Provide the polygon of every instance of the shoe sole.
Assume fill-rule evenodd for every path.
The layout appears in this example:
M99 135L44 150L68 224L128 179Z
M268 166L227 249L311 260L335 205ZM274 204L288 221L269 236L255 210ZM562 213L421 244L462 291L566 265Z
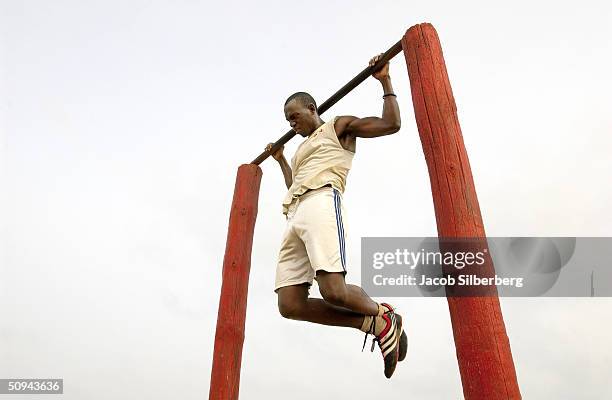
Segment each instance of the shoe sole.
M407 352L408 341L407 340L407 336L403 329L403 320L400 315L396 314L396 318L398 329L396 330L400 332L398 340L398 361L402 361L406 358Z

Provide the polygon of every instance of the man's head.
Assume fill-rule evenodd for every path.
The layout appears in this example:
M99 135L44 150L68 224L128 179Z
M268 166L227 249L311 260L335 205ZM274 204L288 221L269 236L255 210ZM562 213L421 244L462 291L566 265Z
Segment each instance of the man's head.
M321 121L317 111L317 106L315 101L311 95L305 92L297 92L288 97L285 103L284 108L285 117L294 131L304 137L309 135L320 125Z

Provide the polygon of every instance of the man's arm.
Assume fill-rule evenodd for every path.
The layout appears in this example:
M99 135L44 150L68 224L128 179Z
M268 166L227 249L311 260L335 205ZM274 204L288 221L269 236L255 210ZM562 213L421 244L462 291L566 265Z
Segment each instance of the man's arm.
M280 156L283 157L278 161L282 171L287 189L291 188L292 182L292 170L284 156Z
M381 83L383 90L383 94L388 96L383 97L384 102L383 107L382 117L373 117L359 118L352 116L345 116L339 117L335 124L335 128L338 136L349 135L354 137L371 138L383 136L395 133L401 128L401 122L399 108L395 95L386 95L394 93L389 74L389 62L379 70L373 73L373 77L377 79ZM375 64L380 57L380 55L370 59L370 65Z
M285 183L288 189L292 186L292 171L290 166L284 156L283 151L285 146L283 146L272 155L275 160L277 160L280 166L284 177ZM270 150L273 144L274 143L269 143L266 148L266 152Z

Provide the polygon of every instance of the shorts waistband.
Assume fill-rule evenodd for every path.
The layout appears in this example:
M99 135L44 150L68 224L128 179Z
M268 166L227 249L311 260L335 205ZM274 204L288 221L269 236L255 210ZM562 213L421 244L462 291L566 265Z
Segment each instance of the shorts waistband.
M333 189L333 187L331 184L327 184L323 186L318 188L312 189L308 189L303 193L301 195L295 196L295 198L299 198L302 200L315 192L326 189Z
M342 196L340 191L334 188L330 183L326 185L318 188L313 189L309 189L301 195L294 196L291 203L287 206L288 210L288 214L293 214L296 210L298 206L301 202L314 195L326 191L335 191L340 197Z

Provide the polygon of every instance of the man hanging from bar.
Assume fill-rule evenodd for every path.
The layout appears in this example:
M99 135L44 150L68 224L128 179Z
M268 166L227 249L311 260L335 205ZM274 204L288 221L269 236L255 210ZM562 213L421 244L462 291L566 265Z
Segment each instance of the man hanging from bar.
M283 317L327 325L353 327L365 332L364 348L368 334L373 334L372 351L376 340L384 359L384 373L387 378L391 378L398 361L405 359L407 348L407 338L403 330L401 316L387 303L377 304L358 286L345 283L345 276L347 272L343 220L343 209L342 195L355 151L357 138L373 138L392 134L399 131L401 123L399 109L389 75L389 62L372 75L381 83L383 91L383 108L382 117L359 118L352 116L341 116L333 118L326 122L319 117L315 101L308 93L300 92L291 95L285 102L284 113L292 129L298 134L306 138L299 146L289 166L281 148L272 155L279 162L288 190L283 203L283 212L288 220L279 254L276 274L275 291L278 295L279 311ZM313 278L317 280L323 299L308 297ZM370 59L370 66L374 65L382 55ZM270 151L272 143L265 148Z

